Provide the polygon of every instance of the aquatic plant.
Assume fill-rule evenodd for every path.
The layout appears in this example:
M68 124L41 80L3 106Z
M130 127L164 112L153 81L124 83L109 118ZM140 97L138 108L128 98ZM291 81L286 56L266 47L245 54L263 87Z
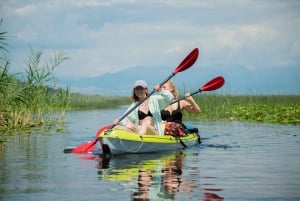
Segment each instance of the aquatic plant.
M47 62L41 63L43 51L39 50L30 49L28 60L26 63L25 73L10 73L10 61L8 58L7 44L5 42L7 32L0 32L0 103L0 130L5 131L11 131L29 129L32 127L39 125L53 125L58 122L62 122L67 108L69 104L70 90L55 89L55 80L53 76L53 72L64 60L69 59L60 52L54 54ZM0 26L2 21L1 19Z
M251 121L272 123L293 124L300 124L300 96L294 95L249 95L222 95L208 94L208 95L195 96L196 101L201 107L202 111L200 115L195 115L187 113L183 116L187 119L224 119L228 120Z
M70 98L70 107L72 110L79 109L79 110L86 109L98 109L111 108L118 107L118 106L130 104L130 98L128 97L117 96L99 95L87 95L75 93L73 93Z

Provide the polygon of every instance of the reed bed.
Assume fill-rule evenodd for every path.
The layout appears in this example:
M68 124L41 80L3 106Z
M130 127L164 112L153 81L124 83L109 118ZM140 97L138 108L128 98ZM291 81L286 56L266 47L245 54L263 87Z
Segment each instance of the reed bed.
M294 95L261 95L257 96L245 95L221 95L210 94L206 95L199 95L195 96L195 100L200 106L202 111L200 115L196 115L187 113L184 114L185 119L191 119L195 120L200 119L223 119L227 120L250 121L271 123L292 124L300 124L300 96Z
M73 110L92 109L97 109L112 108L117 107L121 105L125 105L130 103L130 99L129 97L115 96L93 95L86 95L75 93L71 95L70 100L70 108Z
M21 130L30 132L32 127L44 125L51 126L59 123L63 123L64 117L69 105L70 89L57 89L48 86L55 86L55 79L53 76L53 72L63 61L67 59L62 52L56 53L48 59L42 59L43 51L39 50L30 49L28 59L26 62L26 68L24 73L10 73L10 67L9 52L7 48L8 45L5 42L7 32L0 32L0 143L2 140L1 135ZM0 26L2 22L0 19ZM46 61L43 63L40 61Z
M207 94L195 95L194 97L195 101L201 106L201 113L196 115L190 113L184 112L184 120L188 120L219 119L233 121L233 120L242 121L247 121L271 123L292 124L300 124L300 96L294 95L257 95L259 96L251 95L219 95L212 93ZM70 103L70 109L98 109L118 107L122 105L126 105L130 104L130 97L112 96L91 95L73 94Z
M2 60L0 67L0 130L5 131L25 130L38 125L54 125L52 124L63 122L64 116L69 104L69 99L70 93L69 89L64 90L60 89L55 90L49 86L52 80L53 82L52 72L63 60L67 59L61 53L55 54L54 58L50 59L50 64L40 65L41 55L42 57L42 51L35 51L32 48L27 63L26 62L27 68L25 74L20 73L12 74L9 70L9 60Z

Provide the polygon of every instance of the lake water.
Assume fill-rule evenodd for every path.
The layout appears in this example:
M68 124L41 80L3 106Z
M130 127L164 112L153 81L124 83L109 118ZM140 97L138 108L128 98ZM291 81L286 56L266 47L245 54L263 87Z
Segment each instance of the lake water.
M263 201L300 200L300 127L296 126L255 123L215 121L187 122L198 127L202 138L202 144L185 150L155 154L137 154L118 156L106 159L91 154L81 155L62 153L67 146L76 146L93 139L98 129L105 125L109 124L124 111L124 107L116 110L101 110L70 112L66 118L65 130L62 134L52 131L46 134L40 131L36 131L30 135L18 135L9 137L9 143L0 150L0 201L35 201L47 200L51 201L76 200L139 200L179 200L190 200L217 201L224 200Z

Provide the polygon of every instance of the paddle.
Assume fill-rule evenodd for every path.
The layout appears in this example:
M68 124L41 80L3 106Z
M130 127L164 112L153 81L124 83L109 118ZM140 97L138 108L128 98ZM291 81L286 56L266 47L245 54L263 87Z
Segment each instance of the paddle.
M96 134L96 139L89 141L83 144L78 146L73 149L68 151L68 152L64 151L64 153L71 153L69 152L75 153L92 153L94 149L94 147L97 141L99 135L104 131L110 128L111 126L112 125L107 125L98 130L98 132Z
M193 65L197 59L199 53L198 48L196 48L187 56L166 79L159 84L160 88L163 85L174 76L179 72L181 72L187 69ZM148 95L141 100L132 108L125 113L120 117L118 118L120 122L122 120L135 109L140 105L148 98L153 94L154 94L155 90L153 89ZM112 129L114 126L115 125L112 125Z
M189 94L192 96L203 91L212 91L220 88L224 85L225 81L223 77L221 76L219 76L214 78L198 89L198 90L191 93ZM172 104L182 100L186 98L184 97L181 98L176 100L171 103Z
M193 65L196 61L198 57L199 52L198 48L194 48L176 68L166 79L159 84L160 87L178 73L184 71ZM69 149L69 152L63 152L68 153L70 152L79 154L82 153L88 153L92 151L90 150L93 150L95 145L99 139L99 136L96 136L96 139L93 140L80 145L72 150ZM120 117L118 118L120 122L122 120L135 109L140 105L155 92L154 88L147 96L140 101L133 107L125 113ZM112 126L106 126L100 129L97 133L101 134L101 132L108 129L112 129L115 125L110 125Z

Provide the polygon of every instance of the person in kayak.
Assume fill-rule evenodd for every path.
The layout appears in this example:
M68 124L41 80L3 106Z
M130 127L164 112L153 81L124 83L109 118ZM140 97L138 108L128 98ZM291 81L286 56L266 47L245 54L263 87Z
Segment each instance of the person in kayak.
M163 135L164 131L162 127L161 122L162 121L160 111L168 105L170 104L173 99L173 95L169 90L163 89L158 85L154 86L155 93L148 98L130 113L120 122L119 119L115 119L113 122L114 125L119 125L133 132L138 133L142 135L147 134L154 134ZM132 103L127 110L128 111L136 105L140 101L148 95L148 86L145 80L138 80L134 83L134 87L133 89L131 98L133 102Z
M184 129L187 127L182 123L183 111L185 110L191 113L196 114L200 114L201 110L199 106L190 94L191 93L186 93L185 95L185 99L176 102L170 105L169 105L161 111L161 116L163 121L165 121L165 134L174 135L178 135L180 136L184 134ZM168 80L162 87L164 89L169 91L173 94L174 98L173 102L177 100L178 98L178 91L175 86L174 82L172 80Z

